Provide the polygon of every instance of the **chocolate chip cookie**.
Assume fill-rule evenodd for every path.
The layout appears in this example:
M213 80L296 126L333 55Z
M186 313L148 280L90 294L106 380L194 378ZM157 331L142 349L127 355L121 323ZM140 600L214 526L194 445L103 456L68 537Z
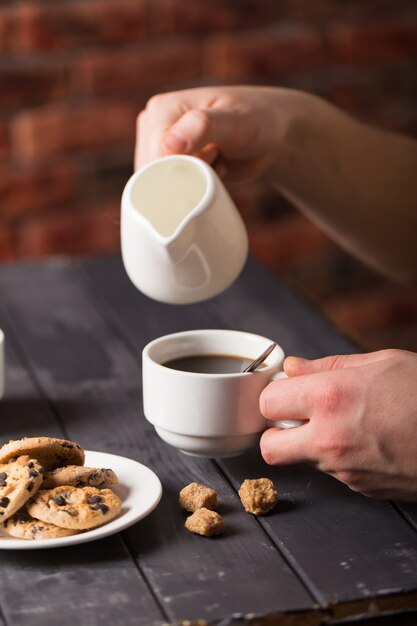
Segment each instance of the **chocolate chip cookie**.
M43 481L43 468L36 459L32 459L27 455L22 455L16 459L0 465L0 523L6 520L23 506L31 496L36 494Z
M11 459L23 455L28 455L33 459L35 459L44 467L45 471L49 471L59 466L68 465L83 465L85 458L84 451L79 444L66 440L47 437L29 437L18 440L12 440L5 444L0 449L0 463L5 463Z
M56 468L45 474L42 488L52 488L67 485L79 487L86 486L95 487L101 489L114 484L118 484L118 479L116 475L111 469L103 468L92 468L76 465L67 465L69 466Z
M34 518L65 528L83 530L90 529L106 523L118 515L121 509L121 501L115 493L109 489L100 490L93 487L86 487L60 486L52 489L40 490L27 506L27 512Z
M3 525L4 530L10 535L16 538L30 540L37 540L54 538L74 535L79 533L79 531L60 527L49 523L40 521L31 517L25 512L19 511L6 520Z

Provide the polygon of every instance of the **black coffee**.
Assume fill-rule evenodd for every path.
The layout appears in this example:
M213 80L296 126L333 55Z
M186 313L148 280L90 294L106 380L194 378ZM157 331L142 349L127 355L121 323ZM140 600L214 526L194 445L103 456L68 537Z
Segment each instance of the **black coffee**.
M171 360L162 364L165 366L172 369L188 372L215 374L238 373L242 371L254 360L236 355L195 355Z

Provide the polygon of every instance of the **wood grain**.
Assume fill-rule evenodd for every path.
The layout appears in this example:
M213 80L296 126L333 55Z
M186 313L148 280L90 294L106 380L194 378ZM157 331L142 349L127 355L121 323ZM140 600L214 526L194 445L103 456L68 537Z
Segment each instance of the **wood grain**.
M142 296L129 282L118 257L77 260L59 259L0 268L0 327L5 328L8 347L7 396L0 406L2 438L17 437L27 434L64 434L88 448L129 456L153 468L162 480L164 493L159 507L144 520L117 536L80 547L30 553L3 553L1 563L0 607L7 625L53 626L60 605L59 623L118 624L153 626L178 623L266 626L321 623L325 620L359 615L370 606L398 612L414 607L417 584L417 537L414 505L404 505L400 513L388 503L370 500L352 492L337 481L306 466L274 468L265 466L257 449L236 458L217 462L185 456L160 441L142 413L140 350L155 336L192 328L235 328L263 334L280 342L288 353L311 357L354 351L352 345L305 303L255 263L250 261L238 281L228 291L209 302L185 307L162 305ZM226 535L208 540L188 533L183 526L185 518L177 503L179 489L195 479L217 489L228 529ZM277 510L262 519L244 513L236 492L245 477L271 476L281 493ZM59 591L49 603L49 591L47 582Z
M187 457L162 444L142 414L140 391L140 361L138 348L126 343L125 338L93 295L90 286L70 262L49 263L43 272L38 265L21 267L0 275L0 285L7 298L7 311L40 387L64 426L68 436L87 448L122 454L138 460L155 469L163 483L164 495L158 508L145 520L124 534L131 553L165 613L172 621L184 618L208 618L215 620L230 614L268 611L278 604L284 610L307 608L312 605L312 598L253 518L242 514L235 493L212 462ZM178 505L179 489L192 480L207 482L219 491L221 510L227 517L229 533L212 541L190 534L183 528L184 516ZM142 309L138 313L140 336L139 347L150 338L155 317ZM252 581L257 580L256 592Z

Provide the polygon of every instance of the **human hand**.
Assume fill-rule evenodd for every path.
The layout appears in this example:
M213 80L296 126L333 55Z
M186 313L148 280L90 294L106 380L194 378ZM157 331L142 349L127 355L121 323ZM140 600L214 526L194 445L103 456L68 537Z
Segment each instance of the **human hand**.
M260 403L261 411L268 420L307 419L305 425L287 430L272 428L265 431L261 439L261 451L266 463L273 464L308 462L345 483L353 490L372 497L417 500L417 353L391 349L367 354L333 356L311 361L288 357L283 365L289 378L270 383L261 394Z
M135 169L156 158L179 153L196 155L211 164L226 181L243 181L266 173L271 161L275 164L285 153L285 139L290 127L290 119L298 101L312 97L295 91L262 87L205 87L162 94L152 97L146 107L138 116L135 156Z

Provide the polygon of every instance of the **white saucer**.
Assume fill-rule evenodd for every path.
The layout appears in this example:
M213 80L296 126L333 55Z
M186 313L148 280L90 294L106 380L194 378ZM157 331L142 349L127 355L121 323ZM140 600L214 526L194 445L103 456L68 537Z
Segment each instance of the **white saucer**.
M119 484L111 487L122 500L122 509L118 517L101 527L72 536L37 540L26 540L14 538L7 534L0 528L0 549L20 550L54 548L78 544L96 540L116 533L132 525L147 516L159 503L162 493L161 482L154 472L144 465L131 459L106 453L91 451L86 451L85 466L90 467L111 468L119 478Z

